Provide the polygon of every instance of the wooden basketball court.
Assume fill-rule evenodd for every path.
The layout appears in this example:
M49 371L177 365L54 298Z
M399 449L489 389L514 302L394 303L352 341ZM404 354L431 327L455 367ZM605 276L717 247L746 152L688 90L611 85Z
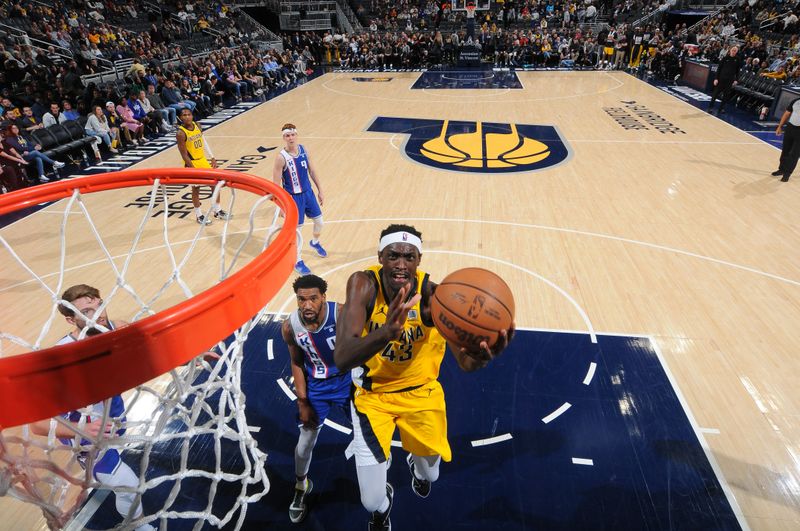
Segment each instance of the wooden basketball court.
M285 122L295 123L321 178L325 195L323 240L330 257L320 260L304 245L305 264L330 283L329 299L343 301L346 278L354 271L374 262L379 231L391 222L406 222L422 231L425 248L421 266L436 281L458 267L477 266L492 269L506 279L515 294L519 328L577 331L594 331L653 338L718 472L718 480L729 488L731 504L751 529L788 530L800 528L800 350L796 336L800 326L800 193L796 178L784 183L768 174L777 167L779 150L625 73L557 72L518 72L521 89L411 89L421 73L329 73L205 132L222 167L238 169L270 179L273 160L282 145L280 129ZM552 126L567 151L538 158L532 151L515 163L499 163L490 171L466 171L440 153L432 165L423 164L405 148L414 142L414 131L444 123L495 124L497 137L530 126ZM58 232L67 201L60 201L0 230L2 234L52 288L59 270ZM3 250L0 296L4 308L3 329L35 340L50 309L50 299ZM125 255L141 218L140 198L147 190L128 190L85 195L87 207L112 256ZM115 278L81 215L68 225L64 286L87 281L107 293ZM128 275L144 293L155 293L161 286L150 273L171 268L157 221L146 229ZM219 274L219 245L199 245L183 274L194 290L210 285ZM43 529L44 523L37 510L2 497L2 529ZM487 159L491 142L481 143L481 127L463 126L478 138L441 144ZM190 241L198 228L192 216L168 218L175 242ZM139 163L136 168L180 167L179 151L173 148ZM238 194L232 226L243 231L251 198ZM66 333L67 325L59 318L41 343L48 346ZM272 306L287 309L294 305L288 282ZM109 311L127 320L134 305L123 298ZM220 238L222 223L207 227L204 241ZM266 211L255 218L264 227L272 220ZM176 287L163 303L178 301L181 295ZM511 138L507 151L526 144ZM310 222L302 231L310 239Z

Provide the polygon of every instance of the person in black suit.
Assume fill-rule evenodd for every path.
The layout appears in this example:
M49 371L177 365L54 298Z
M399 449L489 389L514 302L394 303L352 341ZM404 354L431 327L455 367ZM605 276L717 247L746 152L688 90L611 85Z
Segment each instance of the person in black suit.
M714 103L718 98L720 101L719 109L716 114L719 115L725 112L725 107L735 93L733 88L737 83L739 72L741 68L741 60L737 56L738 50L738 46L733 46L725 57L723 57L718 66L716 79L714 81L714 89L712 95L712 99L707 112L712 113L714 110Z

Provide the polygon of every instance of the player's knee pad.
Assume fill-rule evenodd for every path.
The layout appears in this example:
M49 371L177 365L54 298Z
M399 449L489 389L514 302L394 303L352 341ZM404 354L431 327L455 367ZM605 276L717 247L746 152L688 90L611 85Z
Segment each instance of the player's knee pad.
M441 456L418 456L414 455L414 467L416 475L423 480L434 482L438 479L439 473L439 465L441 461Z
M364 508L371 513L380 510L383 503L386 498L386 490L384 485L384 489L380 489L361 490L361 501Z
M322 230L323 224L323 216L321 215L317 217L312 219L313 223L313 233L316 234L320 234Z
M380 463L376 464L356 467L362 506L369 512L374 512L380 510L386 498L386 463Z
M315 445L320 429L308 429L304 427L301 427L296 450L297 454L302 457L308 457L311 453Z

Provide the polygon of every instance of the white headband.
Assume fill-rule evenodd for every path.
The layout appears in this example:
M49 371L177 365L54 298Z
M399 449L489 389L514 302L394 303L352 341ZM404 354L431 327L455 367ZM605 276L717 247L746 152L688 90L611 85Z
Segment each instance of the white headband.
M297 133L297 129L293 128L287 128L282 130L282 135L284 135L292 133Z
M381 252L386 247L394 243L406 243L412 245L417 248L420 254L422 253L422 242L420 238L408 232L394 232L396 233L391 233L384 236L380 239L378 252Z

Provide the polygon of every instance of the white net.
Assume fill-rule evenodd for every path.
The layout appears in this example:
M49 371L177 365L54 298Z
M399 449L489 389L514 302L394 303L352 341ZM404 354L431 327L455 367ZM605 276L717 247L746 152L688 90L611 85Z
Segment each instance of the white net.
M240 529L246 516L248 505L264 496L270 487L264 467L266 456L252 435L259 430L248 425L241 383L243 345L253 327L267 311L266 306L234 332L186 364L123 394L52 419L0 431L0 494L40 506L50 528L83 529L93 514L92 505L105 507L101 528L128 529L166 529L170 519L193 521L194 530L209 525L219 528ZM21 277L14 286L36 287L48 304L45 321L15 332L4 325L0 337L0 358L52 346L55 329L63 336L67 328L58 309L59 303L76 312L80 309L60 299L63 289L75 283L94 284L104 296L99 308L87 317L78 341L88 332L108 332L108 328L97 321L106 309L131 321L147 317L228 278L252 258L265 250L280 227L282 213L270 197L238 192L249 197L239 209L237 191L216 183L204 216L214 216L212 206L222 190L230 190L230 198L222 207L232 216L211 228L171 215L176 203L170 199L169 188L156 179L147 193L141 219L120 252L120 233L103 229L109 224L89 212L106 204L108 200L86 201L97 193L84 196L76 189L63 203L59 230L58 271L43 275L30 257L16 250L13 236L0 231L4 265L13 262ZM91 241L96 249L93 269L77 271L67 258L75 248L85 250ZM156 247L160 248L158 262L152 257L136 258ZM197 281L196 271L206 272L207 278ZM198 260L206 263L201 269L191 267ZM219 262L218 268L209 263L209 255ZM101 379L112 375L91 375Z

